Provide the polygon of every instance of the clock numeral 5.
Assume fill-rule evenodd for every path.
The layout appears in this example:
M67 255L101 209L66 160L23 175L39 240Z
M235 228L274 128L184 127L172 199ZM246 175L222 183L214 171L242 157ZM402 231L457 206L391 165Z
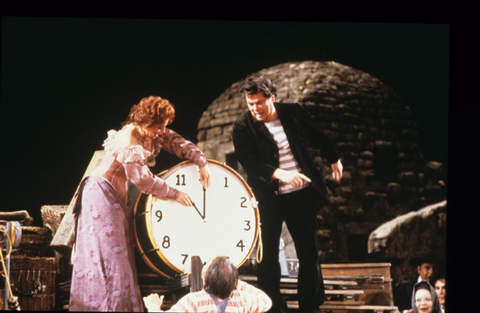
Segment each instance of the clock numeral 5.
M177 174L176 176L177 182L176 180L176 185L178 186L183 185L181 186L186 186L185 178L185 174Z
M243 242L243 240L241 240L237 243L236 247L239 247L241 250L242 253L245 246Z

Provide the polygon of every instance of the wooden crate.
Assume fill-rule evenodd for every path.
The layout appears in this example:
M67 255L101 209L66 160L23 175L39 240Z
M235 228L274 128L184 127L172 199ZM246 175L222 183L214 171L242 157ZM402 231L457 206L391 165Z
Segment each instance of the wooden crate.
M37 311L50 311L55 309L55 291L56 269L56 257L32 257L12 255L10 261L10 281L13 294L19 298L19 303L22 311L34 310Z

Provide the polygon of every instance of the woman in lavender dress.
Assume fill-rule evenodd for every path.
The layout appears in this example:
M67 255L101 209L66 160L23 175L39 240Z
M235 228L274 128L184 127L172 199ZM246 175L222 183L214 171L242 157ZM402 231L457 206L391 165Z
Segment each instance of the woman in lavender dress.
M151 96L143 99L131 108L130 114L119 131L110 130L104 144L105 156L102 162L92 174L83 180L76 197L73 208L76 224L76 239L72 256L73 267L69 311L144 311L135 266L133 220L128 189L129 182L133 182L141 192L161 198L171 199L185 206L192 206L192 201L189 195L168 186L164 180L152 174L148 167L155 165L155 158L162 149L183 159L189 159L199 166L200 179L205 188L210 187L210 174L205 157L202 152L192 143L166 127L174 118L175 111L169 100Z

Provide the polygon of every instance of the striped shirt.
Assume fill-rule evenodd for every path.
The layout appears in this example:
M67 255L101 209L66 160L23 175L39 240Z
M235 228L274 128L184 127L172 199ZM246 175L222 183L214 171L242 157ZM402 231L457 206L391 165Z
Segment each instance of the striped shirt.
M239 279L237 289L232 292L229 298L225 313L242 313L246 312L255 313L265 312L270 309L272 302L270 298L265 293L259 289L240 280ZM193 312L214 313L218 312L216 304L210 295L204 290L201 291L190 293L181 298L175 305L170 308L167 312ZM149 312L153 311L150 307Z
M279 168L286 171L296 171L300 173L301 170L298 164L291 151L289 143L279 118L274 119L269 121L263 122L269 131L272 135L278 147L279 153ZM279 181L279 193L284 194L299 190L304 188L308 186L308 182L304 182L303 186L293 187L292 185Z

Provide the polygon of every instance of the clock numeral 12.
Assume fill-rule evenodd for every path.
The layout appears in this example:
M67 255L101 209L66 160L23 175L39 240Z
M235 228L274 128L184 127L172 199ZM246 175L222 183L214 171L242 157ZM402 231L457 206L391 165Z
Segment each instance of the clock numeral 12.
M176 185L179 186L181 185L184 186L186 185L185 180L185 174L177 174L176 177L177 178Z

